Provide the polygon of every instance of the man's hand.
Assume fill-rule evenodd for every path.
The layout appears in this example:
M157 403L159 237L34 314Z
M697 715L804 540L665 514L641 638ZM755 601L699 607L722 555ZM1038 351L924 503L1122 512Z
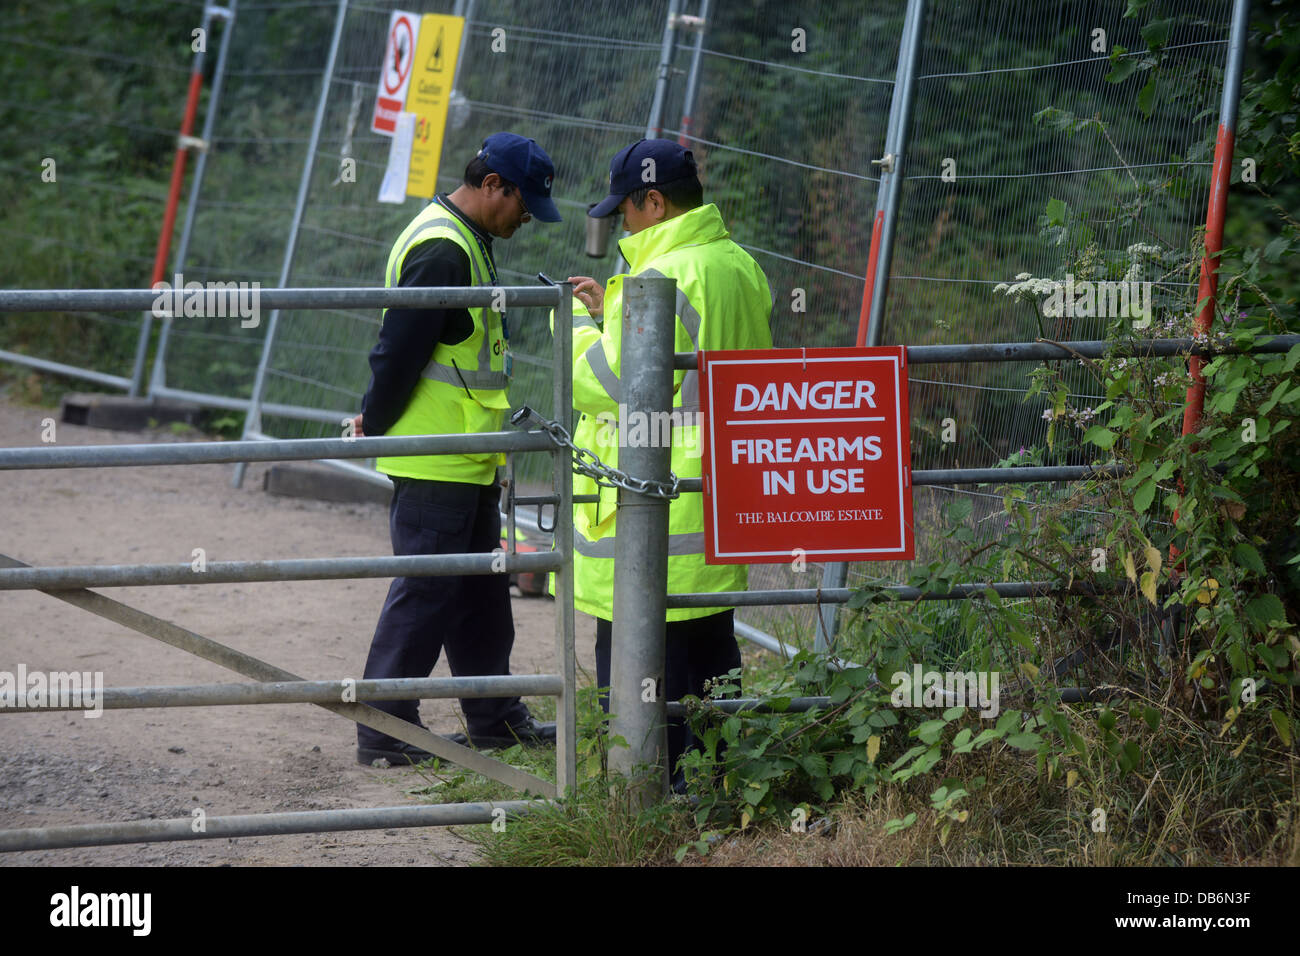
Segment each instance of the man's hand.
M354 437L365 437L362 428L362 414L358 414L352 421L353 425L353 433Z
M603 317L603 308L604 290L603 286L591 277L579 276L570 276L566 281L573 285L573 295L583 303L590 315L598 317Z

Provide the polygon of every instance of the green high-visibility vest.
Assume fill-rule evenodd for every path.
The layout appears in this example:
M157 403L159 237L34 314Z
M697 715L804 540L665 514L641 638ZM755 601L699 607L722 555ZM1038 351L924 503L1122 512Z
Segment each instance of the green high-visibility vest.
M753 258L732 240L715 205L707 204L621 240L620 245L631 275L668 277L677 279L675 351L772 348L769 318L773 300L767 278ZM631 441L650 436L620 435L620 375L622 274L606 283L603 329L575 302L573 344L574 364L573 403L583 414L574 434L575 444L592 449L605 464L617 465L620 438ZM582 612L612 620L617 492L578 474L574 479L574 494L599 494L599 501L575 505L575 604ZM743 565L706 565L704 559L704 522L701 494L684 494L669 505L668 593L746 590L748 569ZM699 402L698 372L678 370L674 376L672 469L680 478L702 476L702 431L698 424ZM704 617L726 609L722 607L669 609L667 621Z
M487 432L502 430L505 410L509 408L505 362L506 345L501 313L486 307L468 309L474 328L468 339L454 345L438 342L402 415L387 432L388 436ZM470 261L472 283L476 286L494 286L495 271L483 246L466 224L435 201L425 208L401 233L390 251L385 274L385 288L397 287L406 255L419 243L438 238L450 239L464 249ZM376 469L391 476L481 484L492 484L497 466L504 463L504 455L496 453L427 456L380 457L376 461Z

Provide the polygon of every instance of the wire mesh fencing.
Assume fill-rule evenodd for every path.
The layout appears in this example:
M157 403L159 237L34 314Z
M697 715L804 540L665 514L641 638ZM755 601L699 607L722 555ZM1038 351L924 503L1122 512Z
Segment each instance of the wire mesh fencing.
M206 163L198 188L188 242L177 265L186 280L204 282L236 278L276 286L285 254L315 106L325 68L336 3L240 3L229 26L231 46L223 75L210 74L209 84L220 84L220 97ZM227 398L249 400L267 325L178 318L169 323L160 361L155 361L149 389L156 393L165 387ZM302 394L299 404L331 409L339 403L322 402L323 396Z
M608 161L620 148L649 133L679 139L697 154L708 201L716 202L734 238L758 260L772 284L775 346L852 345L858 323L884 144L907 0L791 4L769 0L437 0L302 0L238 4L215 126L183 266L186 279L278 281L286 259L300 181L310 163L303 213L287 268L288 285L377 286L393 240L424 201L377 202L391 141L369 128L391 11L463 14L467 22L438 174L438 189L452 191L485 136L505 128L534 138L553 156L562 224L531 223L494 248L502 284L531 282L536 272L609 278L620 263L583 255L584 210L606 192ZM1176 316L1191 310L1231 3L1226 0L1154 0L1128 20L1121 2L1018 0L997 4L928 2L892 260L883 342L914 344L1103 337L1113 316L1045 309L1044 283L1149 283L1149 308ZM161 185L96 179L60 165L59 193L38 189L42 144L27 142L0 155L7 171L25 171L19 209L57 197L38 230L9 215L0 227L27 254L49 258L48 286L133 285L146 275L164 194ZM919 366L911 377L914 468L991 465L1024 452L1044 464L1082 461L1077 418L1055 422L1057 442L1046 448L1045 402L1026 402L1027 365ZM282 438L337 435L337 417L360 409L379 312L281 312L266 367L263 401L322 410L315 420L263 415L262 432ZM89 50L88 62L115 94L47 105L49 142L74 143L66 121L84 116L105 149L125 151L174 132L191 51L178 40L157 57L143 57L126 42L143 26L123 28L123 49ZM249 399L269 327L173 320L153 383L225 398ZM529 310L510 316L515 367L512 400L550 414L549 331L542 313ZM969 496L981 541L996 536L999 499L988 489L916 491L919 561L953 494ZM114 336L86 335L81 324L59 336L69 353L120 371L128 367L138 315L101 319ZM138 256L97 261L94 210L122 201L140 205ZM54 47L33 29L0 36L0 50L32 70L79 52ZM809 634L810 608L743 610L741 619L785 637ZM1101 401L1083 368L1062 361L1069 407L1084 414ZM203 5L159 2L144 6L184 39ZM755 567L753 587L806 585L819 571ZM129 90L142 73L178 90L174 103L136 102ZM849 583L901 578L907 569L883 564L855 566ZM0 119L34 107L17 87L0 94ZM322 86L326 98L317 149L307 153ZM332 71L325 70L340 9L344 18ZM2 344L24 319L7 318L0 326ZM1071 521L1105 520L1083 507ZM1177 321L1153 334L1187 333Z
M664 132L690 145L700 158L707 198L717 201L735 240L765 269L773 294L772 330L775 347L849 345L855 341L880 176L872 162L883 150L906 2L808 5L798 10L778 3L738 4L723 0L709 4L701 46L696 99L677 112L690 120ZM798 647L811 644L815 606L738 608L737 619ZM821 567L810 563L803 572L787 565L755 565L750 568L750 588L802 587L821 579ZM690 78L690 47L686 48L675 63Z
M886 312L885 341L911 344L1103 339L1116 321L1137 324L1160 315L1142 335L1190 336L1223 67L1226 58L1231 4L1222 0L1170 0L1148 4L1136 18L1125 19L1122 3L1059 2L1049 23L1040 4L1017 0L997 6L931 2L917 73L917 88ZM1103 395L1081 362L1049 362L1068 387L1063 416L1046 395L1027 400L1032 365L1004 363L914 368L910 380L913 468L982 467L1003 463L1081 464L1095 455L1080 439ZM969 497L978 543L996 540L1006 524L996 489L926 489L915 491L918 561L939 556L935 540L954 496ZM857 565L849 575L851 585L906 576L904 567ZM1089 534L1108 517L1084 505L1064 517L1081 537Z
M986 11L962 4L933 3L918 73L918 92L888 304L887 337L912 344L1050 338L1058 340L1101 339L1116 316L1078 308L1073 315L1045 315L1041 307L1002 293L1024 275L1055 281L1133 281L1154 283L1152 307L1191 307L1199 260L1193 249L1196 230L1204 221L1211 163L1203 148L1213 140L1230 4L1197 0L1148 6L1149 20L1124 20L1117 4L1063 4L1052 28L1027 16L1032 3L1008 3ZM957 419L959 441L936 441L938 428L921 434L917 467L934 467L947 454L975 467L1044 441L1048 425L1041 406L1022 406L1023 372L990 365L982 369L934 367L913 381L916 420ZM1117 82L1106 78L1154 56L1139 32L1145 22L1163 22L1167 31L1158 64ZM1069 381L1080 399L1097 397L1094 384L1081 372ZM1128 51L1112 62L1116 46Z
M494 247L502 282L531 281L539 269L557 278L588 274L604 281L616 268L615 256L595 261L582 255L585 209L605 194L608 160L622 147L652 131L677 138L698 157L708 200L717 203L734 237L766 270L773 292L773 333L777 345L832 345L853 341L879 178L871 164L883 141L905 3L886 4L865 14L852 5L834 5L792 17L783 5L645 3L632 6L609 1L514 3L482 1L466 5L468 21L438 183L449 192L485 136L501 128L526 133L544 146L557 164L554 193L565 222L532 225ZM392 210L374 203L390 140L369 131L368 117L391 4L351 4L331 85L325 127L291 278L295 284L377 282L393 238L421 203L413 199ZM358 315L282 315L267 372L266 401L296 404L359 402L368 377L364 356L375 341L377 316ZM549 413L549 333L539 314L511 322L516 369L511 398ZM327 434L331 426L265 416L265 432L291 437ZM345 155L357 159L357 183L341 183L337 170ZM758 623L786 612L802 621L809 612L757 609L743 613ZM663 36L671 16L697 15L703 26L677 20L666 54ZM779 570L755 568L755 587L777 584ZM862 32L888 40L862 47ZM537 478L524 468L523 482Z
M607 156L644 131L647 76L654 74L659 45L644 39L663 29L652 8L623 11L616 2L523 4L479 1L465 9L468 20L438 174L438 191L454 191L467 164L490 133L507 128L536 139L557 165L553 193L564 223L530 223L513 238L492 244L502 284L533 282L539 270L561 279L591 270L582 254L585 210L598 194L605 170L592 157ZM361 285L379 283L393 239L424 204L414 197L394 206L376 203L391 139L370 130L376 82L391 10L410 4L350 4L328 99L322 139L291 276L291 282ZM358 408L369 374L364 357L377 339L378 314L282 314L267 373L266 400L331 402L330 407ZM550 413L550 335L545 313L529 309L509 318L515 368L511 400ZM266 417L269 433L289 436L319 434L330 427ZM356 182L344 182L340 175L343 159L356 159ZM422 11L450 13L457 9L448 2ZM599 23L601 35L586 32Z

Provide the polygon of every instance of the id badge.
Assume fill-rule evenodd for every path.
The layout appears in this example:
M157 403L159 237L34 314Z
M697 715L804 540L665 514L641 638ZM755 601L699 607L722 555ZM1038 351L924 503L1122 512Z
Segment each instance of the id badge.
M509 328L506 314L503 310L500 314L502 333L503 362L504 372L507 379L511 379L513 371L513 357L509 345Z

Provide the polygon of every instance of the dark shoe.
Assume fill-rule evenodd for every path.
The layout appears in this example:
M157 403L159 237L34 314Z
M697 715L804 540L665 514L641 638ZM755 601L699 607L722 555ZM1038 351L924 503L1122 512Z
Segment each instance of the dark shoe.
M552 744L556 741L556 723L541 722L531 716L520 724L490 733L473 733L469 737L461 733L442 735L445 739L458 744L479 749L504 749L519 744L527 745Z
M406 742L395 741L386 747L357 747L357 762L364 766L375 766L379 760L385 760L390 767L401 767L412 766L434 758L438 756Z

